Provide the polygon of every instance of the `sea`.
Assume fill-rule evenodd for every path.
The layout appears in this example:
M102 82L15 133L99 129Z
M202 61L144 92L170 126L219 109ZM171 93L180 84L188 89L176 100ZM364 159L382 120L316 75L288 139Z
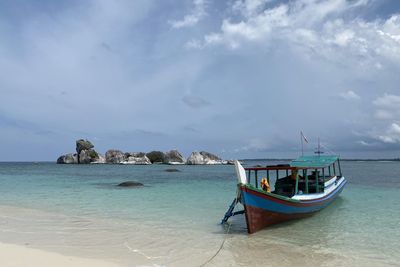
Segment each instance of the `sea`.
M233 216L224 226L220 222L236 194L236 179L233 165L200 166L187 166L149 165L145 166L96 164L88 165L60 165L53 163L0 163L0 242L14 244L74 256L107 260L125 266L400 266L400 161L341 161L342 171L348 182L342 193L331 205L311 217L276 225L251 235L247 234L244 215ZM244 160L244 166L267 165L288 162L265 160ZM132 188L123 188L116 186L123 181L135 181L143 183L144 187ZM172 168L178 172L168 172Z

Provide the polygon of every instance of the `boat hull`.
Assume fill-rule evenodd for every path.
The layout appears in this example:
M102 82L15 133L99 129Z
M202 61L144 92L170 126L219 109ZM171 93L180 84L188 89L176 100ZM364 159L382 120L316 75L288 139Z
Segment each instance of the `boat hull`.
M303 200L299 200L288 198L265 192L243 184L239 185L241 196L241 201L244 207L248 232L250 234L258 231L268 226L290 220L307 217L329 205L340 193L346 183L346 181L343 177L328 194L314 198Z

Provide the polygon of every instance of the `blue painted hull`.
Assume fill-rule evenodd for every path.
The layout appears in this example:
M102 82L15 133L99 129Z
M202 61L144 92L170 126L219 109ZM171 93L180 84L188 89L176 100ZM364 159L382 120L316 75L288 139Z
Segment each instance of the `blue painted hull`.
M280 196L260 190L248 185L240 185L241 201L244 206L248 231L249 233L253 233L266 227L266 226L289 220L308 216L322 209L334 201L343 189L347 182L343 177L340 181L330 193L318 198L318 197L306 200L297 200Z

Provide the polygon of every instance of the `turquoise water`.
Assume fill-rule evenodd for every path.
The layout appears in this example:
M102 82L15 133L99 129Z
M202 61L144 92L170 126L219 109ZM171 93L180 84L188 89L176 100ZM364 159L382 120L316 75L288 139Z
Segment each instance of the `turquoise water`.
M161 165L141 166L109 165L58 165L51 163L0 163L0 218L1 242L24 244L67 254L110 259L127 266L143 265L154 266L199 266L209 260L224 242L223 250L207 264L217 266L225 265L236 266L288 266L305 264L309 266L329 266L338 265L377 266L398 265L400 261L400 201L398 196L400 188L400 162L352 162L342 162L342 170L349 182L340 197L331 205L313 217L272 227L252 235L247 235L243 215L230 219L231 225L223 227L218 224L235 195L236 180L233 166L171 166L181 172L165 172L170 166ZM116 184L129 180L142 182L145 186L141 188L118 188ZM248 165L277 163L262 161L246 161ZM269 264L264 263L267 254Z

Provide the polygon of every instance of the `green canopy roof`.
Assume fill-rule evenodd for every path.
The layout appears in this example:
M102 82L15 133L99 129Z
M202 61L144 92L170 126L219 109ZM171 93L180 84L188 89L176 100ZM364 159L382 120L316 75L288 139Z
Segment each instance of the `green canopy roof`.
M336 161L338 160L338 156L314 155L316 156L300 156L300 157L296 159L291 161L290 166L293 167L300 167L319 168L326 167L332 164Z

